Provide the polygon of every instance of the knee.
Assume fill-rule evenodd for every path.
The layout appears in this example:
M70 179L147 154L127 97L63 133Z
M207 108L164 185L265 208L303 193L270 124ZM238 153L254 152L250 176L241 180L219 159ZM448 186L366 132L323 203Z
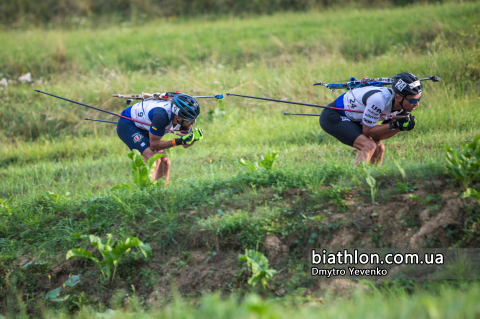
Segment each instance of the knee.
M160 158L160 165L161 165L165 166L170 167L171 163L171 161L169 157L167 156L163 156L165 157Z
M368 140L363 143L362 144L360 147L360 151L365 152L371 153L375 152L377 148L377 144L373 141L372 140Z
M383 143L379 142L376 145L376 152L381 153L379 154L383 154L385 151L385 147Z

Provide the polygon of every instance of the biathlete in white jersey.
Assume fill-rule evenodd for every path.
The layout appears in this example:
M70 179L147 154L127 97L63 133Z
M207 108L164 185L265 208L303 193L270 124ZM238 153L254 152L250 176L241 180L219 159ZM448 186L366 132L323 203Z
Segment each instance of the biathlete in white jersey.
M382 164L385 147L381 141L392 137L402 131L412 130L415 126L415 117L410 114L419 104L423 87L417 77L409 73L400 73L395 76L392 85L392 89L381 87L366 87L354 89L340 96L327 106L345 109L344 111L329 109L323 110L320 117L320 125L323 130L345 144L360 150L355 159L355 165L359 166L361 161L378 165ZM357 110L364 111L364 113L351 112L347 110ZM402 116L390 120L389 117L398 115ZM383 121L380 125L376 125L379 121Z
M184 136L170 141L162 141L163 136L173 130L179 130L188 132L196 122L196 118L200 115L200 106L194 98L185 94L174 95L173 99L168 101L151 100L143 101L133 105L123 111L121 115L150 124L151 126L121 118L117 124L117 133L119 137L131 150L136 149L140 152L146 161L157 153L166 155L157 161L155 170L152 177L156 180L163 177L168 185L171 162L166 153L165 149L181 145L185 148L192 146L197 141L203 138L203 130L195 128Z

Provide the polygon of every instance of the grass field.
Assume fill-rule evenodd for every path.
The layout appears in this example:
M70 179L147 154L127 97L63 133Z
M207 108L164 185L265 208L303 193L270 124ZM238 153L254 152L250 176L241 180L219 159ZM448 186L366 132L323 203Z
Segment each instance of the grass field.
M283 117L283 112L319 113L317 109L231 97L221 101L201 100L202 113L197 125L205 130L205 139L188 149L176 148L168 150L172 161L171 186L145 191L110 190L119 183L132 184L127 147L117 138L114 125L82 121L84 117L117 120L111 116L34 92L38 89L119 113L126 107L123 100L111 98L112 93L137 94L180 90L193 95L236 93L326 105L342 93L312 86L314 82L347 80L352 76L384 77L407 71L421 77L436 75L443 79L440 83L425 82L421 104L415 112L418 122L416 129L387 140L384 167L371 169L379 190L375 200L386 207L397 196L396 181L403 181L395 160L406 171L407 179L426 191L437 191L430 182L445 183L442 192L459 191L459 185L446 173L444 144L458 148L461 142L469 142L480 133L480 91L479 2L450 2L390 9L330 9L322 12L286 13L242 19L152 21L142 26L114 25L100 29L79 28L71 30L33 28L25 31L0 30L0 79L5 78L9 86L0 86L0 200L0 314L28 313L40 315L43 307L62 309L63 305L42 303L49 286L46 275L55 275L54 287L62 286L58 270L70 248L86 246L69 237L71 233L104 235L111 233L118 238L137 236L154 247L154 260L142 263L138 254L120 263L119 274L113 285L105 285L89 263L68 264L67 273L91 278L73 293L78 298L82 289L109 307L116 290L128 290L134 283L144 303L153 292L154 275L143 275L169 265L169 258L180 258L193 249L237 254L247 248L262 248L263 237L273 233L283 241L300 240L288 252L293 262L280 261L275 266L287 268L289 284L287 297L312 284L310 279L291 279L304 271L300 265L313 225L301 221L325 211L353 216L358 205L367 205L371 198L364 171L353 166L354 152L321 130L316 117ZM383 303L394 304L396 299L421 318L447 318L454 309L455 287L427 290L417 286L425 302L419 306L415 296L395 295L390 298L375 294L364 300L353 296L354 304L365 310L363 317L389 317L401 309L383 307L371 316L367 310ZM473 238L478 238L478 204L463 201L462 212L471 217L461 230L461 240L451 238L450 245L471 245ZM258 162L269 150L280 153L272 171L251 171L237 162L241 159ZM253 291L271 299L274 293L252 289L232 274L231 285L209 291ZM240 305L238 311L253 317L270 314L270 305ZM461 295L466 303L478 295L478 287L465 284ZM217 317L227 317L228 301L206 301L218 305ZM466 318L478 315L478 309L470 306L457 316ZM339 308L320 306L331 317L341 316ZM33 83L19 83L18 76L31 72ZM356 189L354 204L345 204L345 197ZM31 260L45 263L35 268L21 268ZM194 311L190 307L177 315L188 317ZM355 229L354 223L339 226L341 230ZM11 297L13 289L26 306ZM370 234L373 246L381 247L375 236ZM438 202L438 212L445 206L448 199ZM426 208L416 205L415 215ZM344 317L355 310L345 307ZM316 310L304 309L308 317ZM79 308L67 306L71 313ZM478 180L471 185L478 190Z

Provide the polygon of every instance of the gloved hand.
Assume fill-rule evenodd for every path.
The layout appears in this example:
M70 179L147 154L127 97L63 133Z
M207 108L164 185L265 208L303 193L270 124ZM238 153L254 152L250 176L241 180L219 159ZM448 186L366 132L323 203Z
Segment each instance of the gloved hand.
M189 145L199 140L203 139L203 129L194 128L190 133L186 135L181 138L176 139L175 141L177 145Z
M390 123L390 130L394 130L398 128L402 131L406 131L413 130L415 126L416 123L415 116L414 116L410 114L406 117L398 118L394 120L394 121Z

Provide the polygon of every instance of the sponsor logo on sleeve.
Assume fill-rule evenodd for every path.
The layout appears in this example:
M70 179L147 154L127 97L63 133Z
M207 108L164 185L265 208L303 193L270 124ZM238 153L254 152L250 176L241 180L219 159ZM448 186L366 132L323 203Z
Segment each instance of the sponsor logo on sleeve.
M373 122L369 120L365 119L363 119L364 122L369 124L373 124Z
M380 114L382 111L382 110L374 105L372 105L372 108L375 112Z

